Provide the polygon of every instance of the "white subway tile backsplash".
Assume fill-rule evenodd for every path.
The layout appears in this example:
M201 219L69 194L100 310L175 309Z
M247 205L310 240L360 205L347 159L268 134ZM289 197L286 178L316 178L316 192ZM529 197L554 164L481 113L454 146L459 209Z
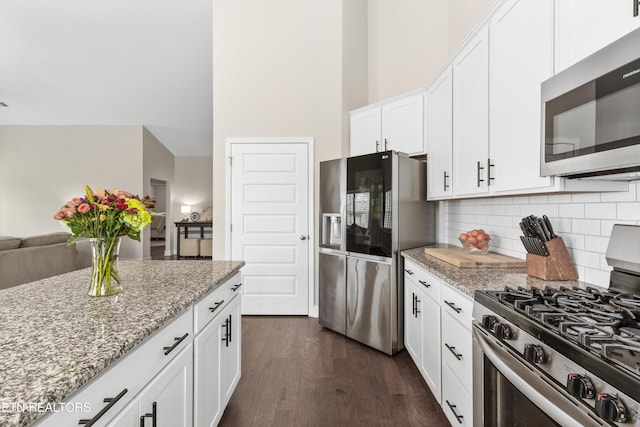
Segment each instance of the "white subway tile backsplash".
M552 194L554 195L549 195L549 203L559 203L557 204L564 203L571 203L571 194Z
M609 240L609 237L599 236L585 236L585 250L596 252L603 254L606 253L607 248Z
M623 192L618 192L602 193L601 198L602 202L636 202L636 186L630 185L629 191Z
M584 219L572 219L572 233L576 234L587 235L600 235L600 220Z
M601 230L600 235L608 238L611 234L612 229L614 224L622 224L635 225L638 223L637 221L621 220L618 219L616 220L601 221Z
M640 221L640 202L635 202L631 203L618 203L618 214L617 218L620 219L625 220Z
M600 202L601 200L600 193L575 193L577 194L572 194L571 199L572 203L593 203Z
M528 202L530 204L546 204L549 202L548 199L548 195L539 195L535 196L530 196Z
M592 268L585 267L582 275L580 275L580 280L599 286L607 288L609 287L609 277L610 273L608 271L604 271Z
M584 204L577 203L573 204L560 204L559 209L558 216L566 218L584 218L585 213L585 208Z
M628 192L559 194L469 199L448 201L443 203L445 211L447 242L458 245L457 237L461 232L474 228L484 228L493 238L490 250L524 259L526 252L519 238L521 234L519 223L523 217L533 214L539 216L546 214L550 219L556 233L562 237L571 255L581 280L600 286L608 286L610 267L606 264L605 254L613 225L617 223L640 225L640 183L630 183Z
M616 203L590 203L585 205L585 218L604 219L613 219L617 218L616 213Z
M582 250L572 249L572 258L574 263L588 267L599 269L600 267L600 254L594 252L590 252Z

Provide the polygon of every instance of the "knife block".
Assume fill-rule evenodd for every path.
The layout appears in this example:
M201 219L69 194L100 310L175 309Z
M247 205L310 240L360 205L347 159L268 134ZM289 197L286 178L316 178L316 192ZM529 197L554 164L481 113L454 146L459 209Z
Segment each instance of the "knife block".
M545 280L577 280L578 276L577 272L566 247L561 237L557 237L544 243L550 256L542 256L526 253L526 269L528 275Z

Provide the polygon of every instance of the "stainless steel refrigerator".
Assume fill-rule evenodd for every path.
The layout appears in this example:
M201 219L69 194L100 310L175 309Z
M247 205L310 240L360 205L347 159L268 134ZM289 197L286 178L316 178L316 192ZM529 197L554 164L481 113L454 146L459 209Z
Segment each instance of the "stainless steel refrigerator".
M426 201L426 163L392 151L320 162L319 318L320 324L390 355L404 348L403 335L403 261L399 251L435 242L435 204Z

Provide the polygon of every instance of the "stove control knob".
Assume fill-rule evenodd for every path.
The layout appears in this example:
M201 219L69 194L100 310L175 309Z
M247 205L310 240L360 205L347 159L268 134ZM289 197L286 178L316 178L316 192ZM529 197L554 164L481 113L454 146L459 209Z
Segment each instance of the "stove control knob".
M513 333L509 325L501 323L496 323L495 328L494 334L498 339L505 340L509 340L513 338Z
M498 319L495 316L491 315L483 315L482 322L484 328L490 331L493 331L496 323L498 323Z
M622 402L622 401L615 396L607 393L599 393L596 397L595 408L597 415L608 421L613 422L624 423L628 421L629 417L627 408Z
M527 361L533 363L541 364L547 362L547 357L544 351L541 346L534 344L529 343L525 344L524 351L524 356Z
M595 398L595 388L593 384L589 378L584 375L574 373L570 373L567 378L567 389L570 394L575 397L591 399Z

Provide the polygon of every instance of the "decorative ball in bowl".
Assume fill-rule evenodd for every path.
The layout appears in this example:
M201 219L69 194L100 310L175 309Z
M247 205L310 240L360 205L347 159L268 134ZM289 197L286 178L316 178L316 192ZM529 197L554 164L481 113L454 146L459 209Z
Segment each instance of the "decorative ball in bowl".
M489 243L491 238L483 229L475 229L460 234L459 240L465 253L477 255L486 255L489 251Z

